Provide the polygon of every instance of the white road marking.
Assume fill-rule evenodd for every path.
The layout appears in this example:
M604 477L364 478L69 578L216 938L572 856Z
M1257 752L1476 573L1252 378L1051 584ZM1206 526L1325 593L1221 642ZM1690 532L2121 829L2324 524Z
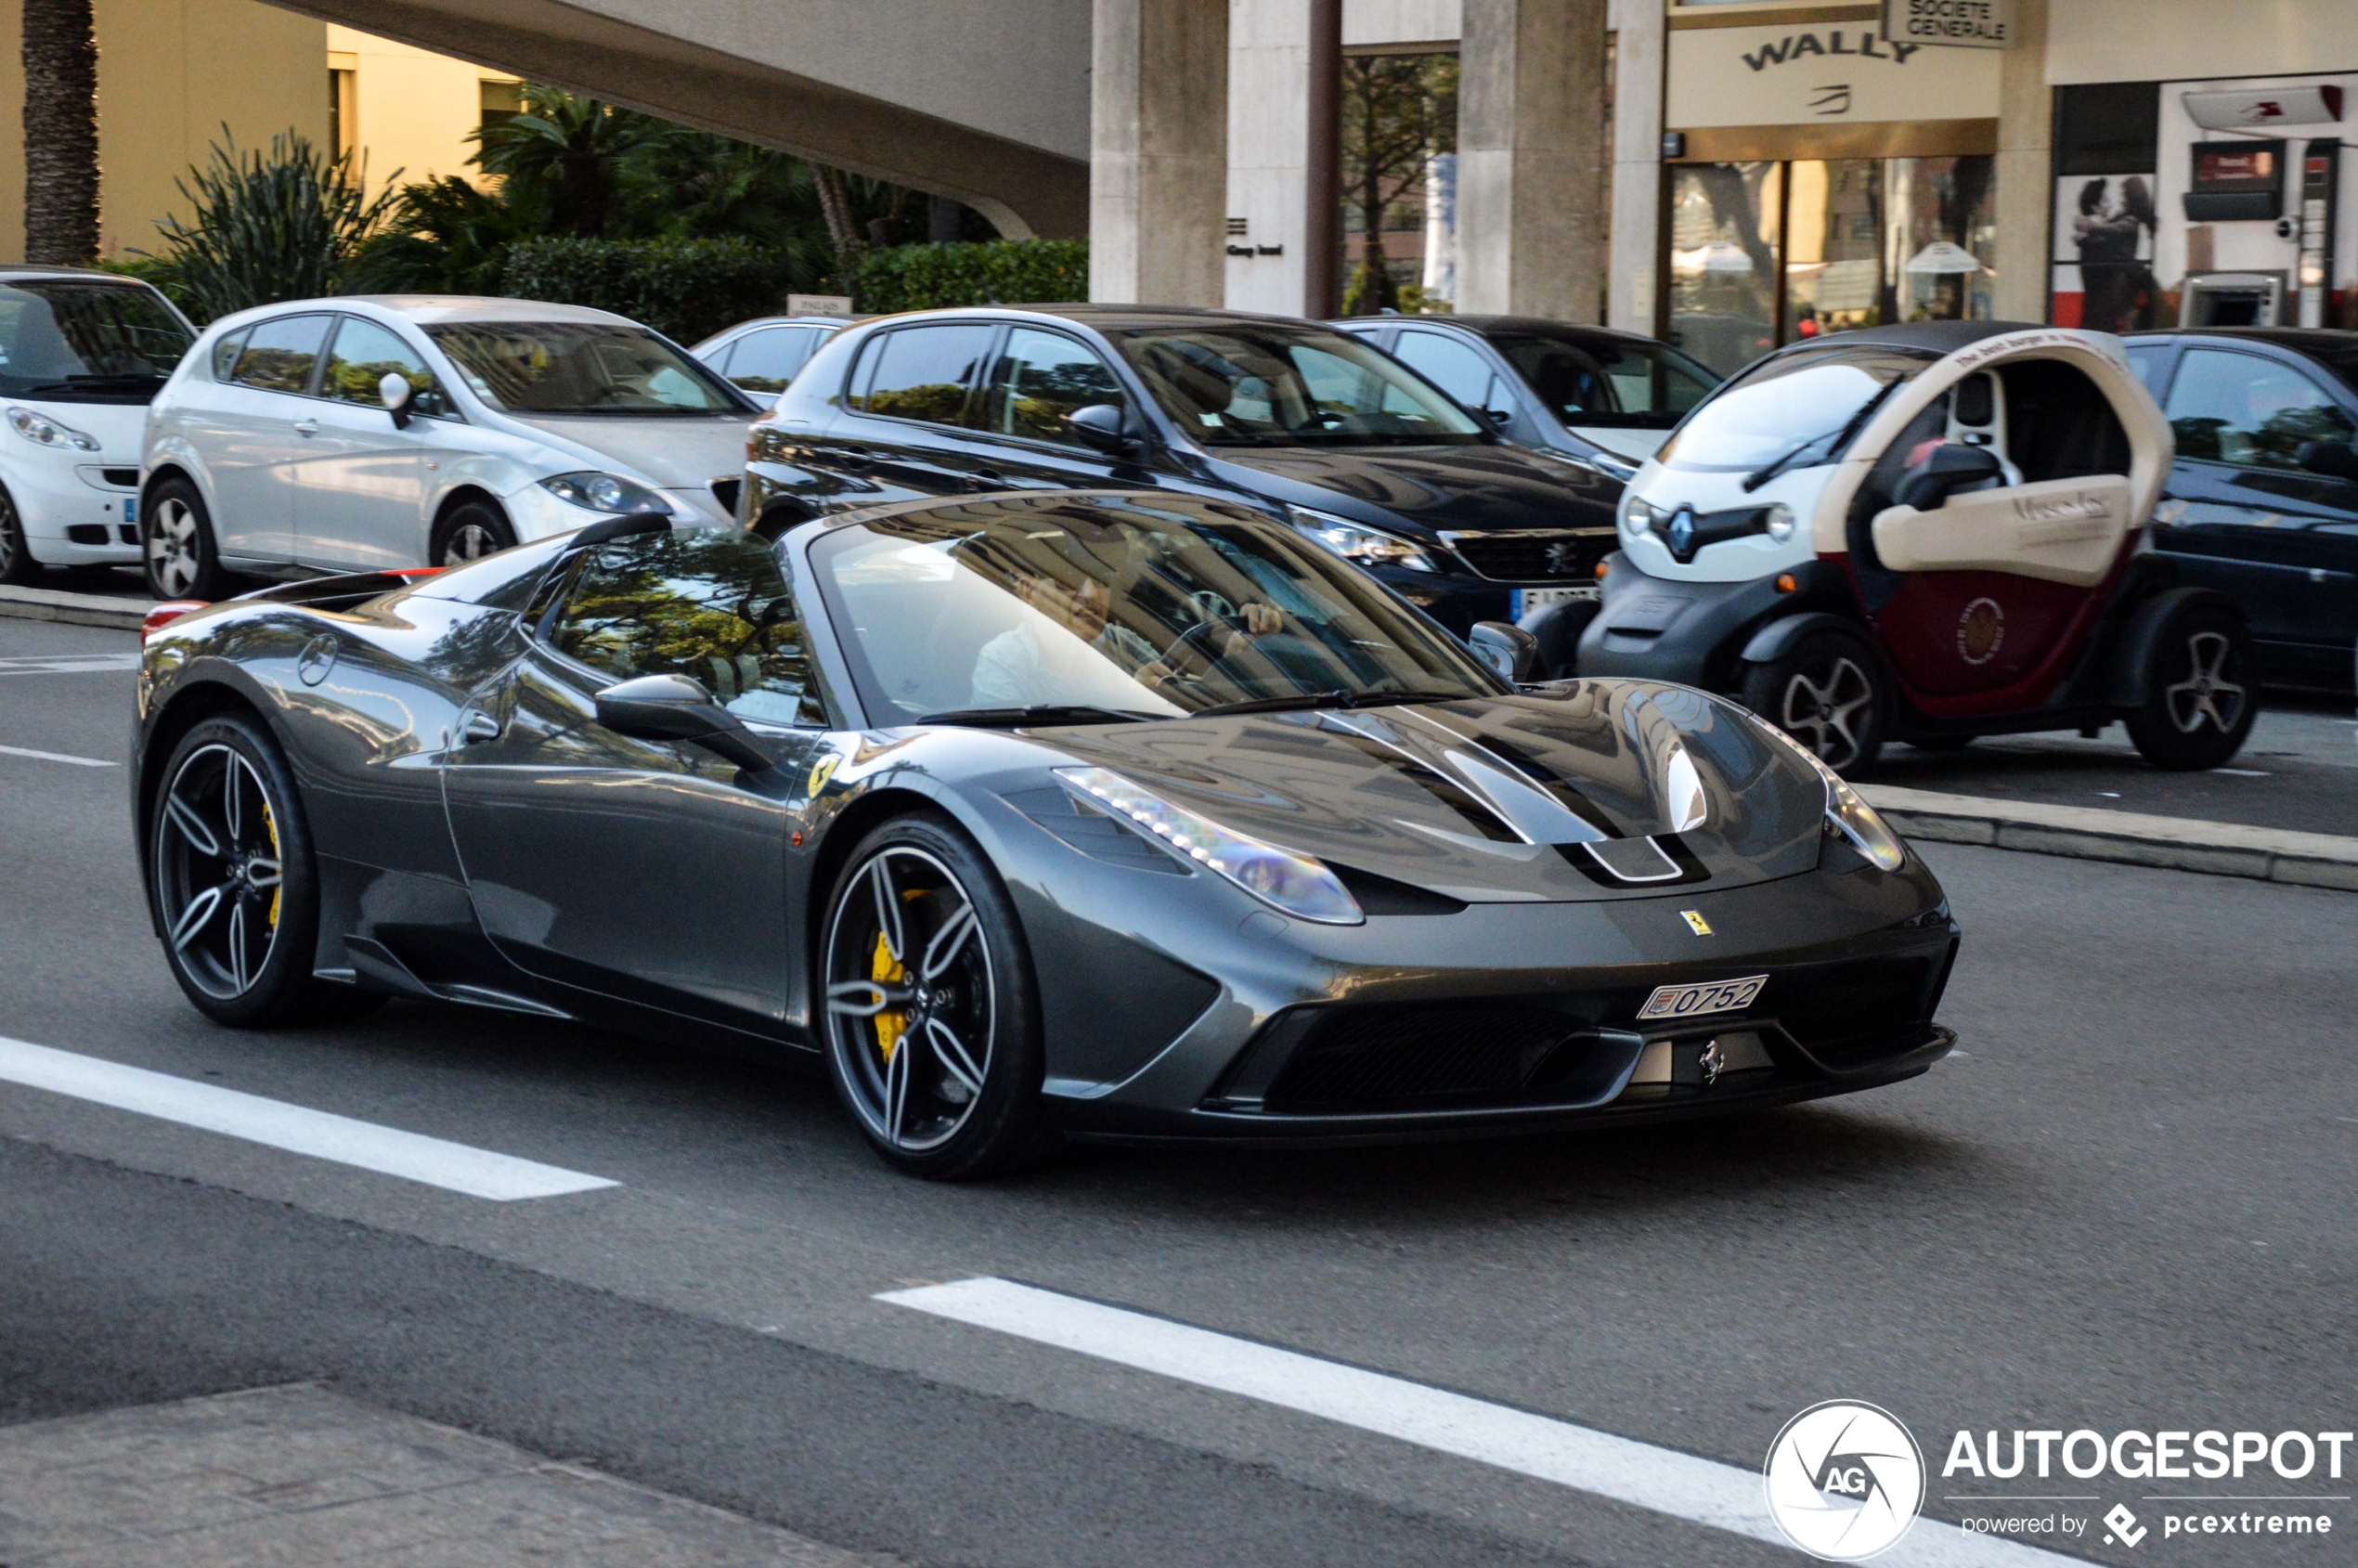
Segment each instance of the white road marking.
M1306 1413L1704 1525L1790 1548L1767 1512L1763 1474L1412 1381L998 1278L981 1277L877 1295L878 1300ZM1875 1559L1877 1568L2030 1568L2081 1561L1922 1518L1900 1542Z
M100 653L97 654L58 654L0 656L0 675L56 673L79 673L136 669L141 662L137 653Z
M119 765L110 760L8 745L0 745L0 755L4 755L92 768L110 768Z
M21 1084L484 1199L503 1201L546 1197L618 1186L611 1180L84 1055L0 1037L0 1081Z

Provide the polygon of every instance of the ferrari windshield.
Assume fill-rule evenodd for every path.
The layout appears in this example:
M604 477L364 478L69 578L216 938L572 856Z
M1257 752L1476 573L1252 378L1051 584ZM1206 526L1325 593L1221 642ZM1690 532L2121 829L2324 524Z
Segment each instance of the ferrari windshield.
M1833 462L1865 421L1862 416L1892 388L1924 371L1937 356L1864 343L1770 357L1738 377L1700 405L1657 456L1668 467L1690 470L1761 472L1766 467Z
M710 371L647 330L619 323L556 321L443 323L426 329L436 343L450 358L475 395L495 408L524 415L691 415L748 410L752 407Z
M873 519L828 532L810 547L814 573L871 721L1007 721L1175 717L1236 707L1348 706L1376 702L1496 695L1502 686L1463 649L1351 565L1310 540L1238 507L1173 501L1044 497L1018 507L1001 502Z
M1344 447L1414 444L1473 444L1484 439L1483 426L1444 395L1405 367L1354 337L1314 328L1250 321L1115 334L1115 340L1170 417L1193 437L1209 446Z
M0 394L49 399L146 402L163 384L194 340L188 325L155 290L140 283L27 279L0 285Z

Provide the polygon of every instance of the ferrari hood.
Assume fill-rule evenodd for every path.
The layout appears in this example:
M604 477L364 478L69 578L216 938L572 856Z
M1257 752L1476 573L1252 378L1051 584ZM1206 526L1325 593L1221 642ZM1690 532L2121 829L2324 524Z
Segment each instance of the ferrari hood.
M1333 508L1338 499L1348 498L1435 530L1612 526L1619 492L1617 484L1581 467L1504 446L1316 448L1218 448L1218 460L1280 483L1253 485L1302 506Z
M1826 795L1820 777L1728 704L1686 688L1621 680L1570 682L1548 694L1339 711L1210 718L1069 729L1037 736L1085 763L1112 771L1224 825L1355 871L1467 901L1559 901L1665 894L1759 882L1808 871L1818 864Z

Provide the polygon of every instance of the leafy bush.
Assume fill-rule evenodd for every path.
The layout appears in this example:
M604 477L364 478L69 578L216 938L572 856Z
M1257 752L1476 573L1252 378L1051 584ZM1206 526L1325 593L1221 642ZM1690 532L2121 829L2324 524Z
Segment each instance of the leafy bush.
M1087 298L1088 253L1086 240L1033 240L911 244L866 253L857 266L853 292L860 309L878 313L983 305L1076 301Z
M507 296L574 304L610 311L636 319L683 343L692 343L740 320L781 310L788 279L777 254L743 239L615 240L553 237L520 240L504 247L499 291Z
M166 248L150 277L201 324L247 306L343 292L355 258L382 223L395 200L390 190L370 201L364 194L361 173L348 157L330 157L298 134L274 136L267 153L240 152L233 141L214 144L208 164L177 184L193 213L188 222L171 216L158 225Z

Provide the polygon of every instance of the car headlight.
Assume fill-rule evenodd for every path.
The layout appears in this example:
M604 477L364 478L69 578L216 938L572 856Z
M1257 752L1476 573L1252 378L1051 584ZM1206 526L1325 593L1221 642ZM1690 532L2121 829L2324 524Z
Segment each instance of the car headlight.
M1227 828L1173 803L1111 771L1093 767L1056 769L1058 777L1103 806L1126 818L1190 860L1208 866L1250 894L1289 914L1315 922L1346 925L1362 924L1365 914L1333 872L1316 859L1271 845Z
M602 472L586 471L558 474L539 480L540 486L570 504L597 512L610 514L668 514L674 509L663 496L631 480Z
M1796 527L1796 518L1791 508L1782 503L1775 503L1768 509L1765 523L1765 531L1773 541L1781 543L1791 538Z
M1624 538L1631 543L1647 535L1663 513L1629 490L1625 490L1620 503L1618 520Z
M1820 774L1827 789L1825 822L1847 839L1867 860L1886 872L1897 872L1904 862L1906 851L1901 838L1851 784L1825 765L1813 752L1771 722L1753 715L1755 722L1808 763Z
M1294 527L1345 558L1361 566L1386 565L1428 572L1438 570L1424 547L1414 541L1363 524L1297 506L1288 506L1288 515Z
M20 435L39 445L54 448L71 448L88 452L98 452L102 445L95 438L45 415L19 407L10 407L6 413L8 422Z

